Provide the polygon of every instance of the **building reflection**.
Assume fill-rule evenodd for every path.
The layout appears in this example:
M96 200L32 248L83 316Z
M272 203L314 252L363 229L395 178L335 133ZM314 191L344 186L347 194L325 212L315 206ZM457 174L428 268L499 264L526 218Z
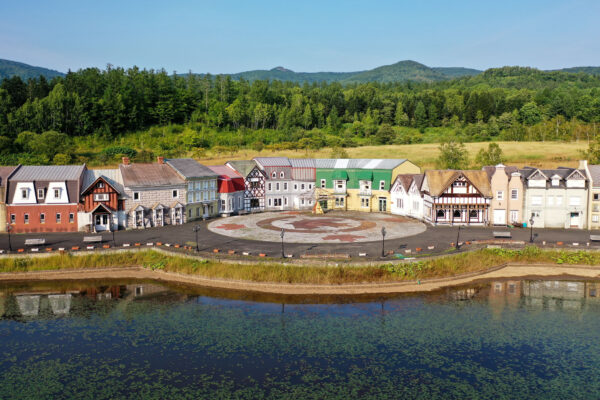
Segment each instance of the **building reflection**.
M130 303L148 301L172 302L185 301L188 296L174 292L167 287L161 285L148 283L107 286L86 286L56 289L40 286L0 293L0 317L4 319L12 319L23 320L39 318L55 318L63 316L89 316L92 310L108 312L118 305L121 310Z

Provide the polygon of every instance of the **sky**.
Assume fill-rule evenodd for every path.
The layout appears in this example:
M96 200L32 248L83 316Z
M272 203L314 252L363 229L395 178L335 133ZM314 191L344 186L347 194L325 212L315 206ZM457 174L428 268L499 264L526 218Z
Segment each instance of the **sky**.
M87 67L105 68L107 64L123 67L163 68L169 72L229 73L280 66L303 72L364 70L409 59L431 66L458 66L482 69L507 65L516 65L550 69L577 66L600 66L600 0L527 0L479 1L463 0L380 1L286 0L269 1L253 0L206 1L198 0L102 0L0 0L0 58L13 60L66 72Z

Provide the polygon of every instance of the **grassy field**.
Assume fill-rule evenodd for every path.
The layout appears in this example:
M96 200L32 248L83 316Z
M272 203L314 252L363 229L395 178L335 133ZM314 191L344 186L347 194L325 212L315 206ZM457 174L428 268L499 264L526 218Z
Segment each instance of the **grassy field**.
M513 165L520 167L526 165L543 168L554 168L560 166L577 167L578 161L582 157L581 152L587 148L587 142L498 142L506 159L506 164ZM368 146L345 149L348 154L349 158L406 158L423 168L430 169L435 167L435 163L438 156L438 144L415 144L407 145ZM274 151L263 150L259 152L254 150L246 149L230 154L214 154L208 153L207 157L199 160L202 164L211 165L217 165L222 164L230 160L251 159L255 157L284 156L296 158L306 157L317 158L331 158L331 149L324 148L318 151L306 152L302 150ZM479 150L488 146L487 142L465 143L471 162Z
M57 255L49 257L13 258L0 258L0 272L20 272L50 270L113 267L140 266L154 270L162 270L213 278L259 282L311 284L336 284L381 283L432 278L449 277L464 273L481 271L508 262L600 265L600 253L581 251L570 252L549 250L542 250L536 247L527 247L521 250L487 249L416 262L399 264L383 264L379 266L344 266L332 267L276 264L278 263L231 264L202 260L192 260L184 257L165 255L155 251L131 252L112 254L97 254L80 256L64 255Z

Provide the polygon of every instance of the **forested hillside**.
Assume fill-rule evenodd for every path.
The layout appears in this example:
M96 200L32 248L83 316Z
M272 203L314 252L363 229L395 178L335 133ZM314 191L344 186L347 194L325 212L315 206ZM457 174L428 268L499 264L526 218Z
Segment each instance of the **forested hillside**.
M0 80L14 76L18 76L23 79L36 78L43 76L48 79L59 76L65 76L61 72L41 67L32 66L24 63L8 60L0 59Z
M0 86L0 162L4 164L20 162L34 163L49 162L61 163L74 161L107 162L125 153L143 159L158 153L168 156L203 153L207 149L223 151L239 148L298 148L343 147L375 144L434 142L452 137L464 141L515 140L577 140L595 138L600 117L600 77L584 73L545 72L529 68L506 67L486 71L479 75L432 83L304 83L234 80L229 76L171 76L164 71L112 68L106 70L86 69L47 81L44 77L25 81L17 77L3 80Z

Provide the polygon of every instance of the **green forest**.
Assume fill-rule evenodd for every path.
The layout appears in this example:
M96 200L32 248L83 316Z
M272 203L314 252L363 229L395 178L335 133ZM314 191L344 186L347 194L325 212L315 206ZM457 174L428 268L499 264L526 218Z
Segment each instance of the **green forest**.
M506 67L488 70L477 75L436 82L368 83L299 83L262 80L249 81L225 76L169 74L165 71L115 68L109 65L105 70L90 68L48 79L42 77L23 80L17 76L3 79L0 85L0 164L28 164L85 162L98 165L114 162L125 154L139 161L152 160L157 153L165 156L200 155L206 151L225 152L243 148L262 149L318 149L324 147L349 147L378 144L432 143L452 140L463 142L506 140L511 141L592 141L597 137L600 118L600 76L581 72L545 71L521 67Z

